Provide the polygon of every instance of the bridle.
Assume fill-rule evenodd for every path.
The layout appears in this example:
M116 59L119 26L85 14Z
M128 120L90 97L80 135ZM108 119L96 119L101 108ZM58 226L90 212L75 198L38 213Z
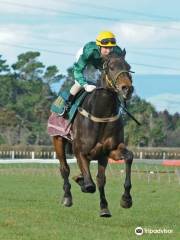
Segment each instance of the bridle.
M129 75L130 73L134 73L133 71L129 70L123 69L117 72L115 75L111 74L108 68L108 65L109 59L108 59L104 62L103 67L103 73L105 76L105 80L108 86L115 89L116 90L118 90L116 86L117 80L120 75L124 73L127 73Z
M128 74L133 71L124 70L120 70L122 71L118 71L115 75L114 77L109 71L109 73L105 73L105 78L107 85L111 86L109 87L116 89L114 90L118 90L116 86L116 83L119 76L123 73L128 73Z

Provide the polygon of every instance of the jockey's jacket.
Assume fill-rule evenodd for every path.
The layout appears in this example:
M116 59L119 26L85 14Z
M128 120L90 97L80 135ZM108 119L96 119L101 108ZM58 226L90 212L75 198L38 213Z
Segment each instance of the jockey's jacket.
M90 64L91 65L92 65L97 69L102 70L103 64L103 60L100 54L100 47L95 44L97 43L93 42L88 42L78 53L77 60L74 65L73 69L75 81L76 81L82 86L86 84L87 82L84 76L83 72L86 66ZM119 46L115 46L114 48L113 46L113 52L119 53L119 55L122 51L122 50Z

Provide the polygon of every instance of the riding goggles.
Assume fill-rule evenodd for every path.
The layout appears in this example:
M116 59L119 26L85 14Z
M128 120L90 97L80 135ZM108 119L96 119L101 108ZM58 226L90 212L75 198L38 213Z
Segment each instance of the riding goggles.
M116 44L116 39L114 38L108 38L104 39L100 40L102 41L96 40L99 42L103 45L108 45L109 43L114 44Z

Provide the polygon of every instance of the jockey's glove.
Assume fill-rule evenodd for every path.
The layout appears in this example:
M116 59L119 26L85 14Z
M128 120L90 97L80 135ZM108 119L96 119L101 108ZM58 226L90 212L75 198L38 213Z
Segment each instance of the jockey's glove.
M91 92L95 89L97 88L95 87L97 86L93 85L86 84L83 86L86 92Z

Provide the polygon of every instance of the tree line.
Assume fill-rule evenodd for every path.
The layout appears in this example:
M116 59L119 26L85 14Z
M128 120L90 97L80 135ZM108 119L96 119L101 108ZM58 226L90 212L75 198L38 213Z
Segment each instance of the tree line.
M39 60L40 52L29 51L19 55L16 62L10 66L4 58L0 55L0 138L0 144L16 145L20 144L25 145L51 145L51 140L47 133L47 122L50 112L50 107L57 95L51 88L51 85L56 82L60 83L61 87L60 91L70 87L74 80L72 67L69 68L66 75L61 74L56 65L46 66L41 62ZM148 146L155 147L157 146L180 147L180 114L178 113L171 115L168 111L158 112L155 109L151 104L137 96L133 96L133 98L129 101L128 106L129 111L141 122L142 126L137 126L136 123L123 113L123 116L125 125L125 140L128 145L135 146Z

